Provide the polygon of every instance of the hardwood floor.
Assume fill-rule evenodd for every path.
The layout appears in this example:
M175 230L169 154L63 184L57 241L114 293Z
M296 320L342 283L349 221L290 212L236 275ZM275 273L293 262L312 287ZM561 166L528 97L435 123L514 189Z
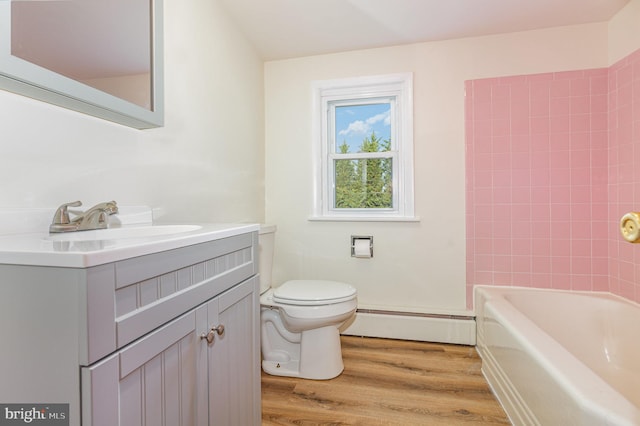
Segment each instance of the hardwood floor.
M333 380L317 381L268 375L262 372L262 425L471 425L510 425L506 415L493 395L480 371L481 362L474 347L409 341L342 336L342 349L345 371Z

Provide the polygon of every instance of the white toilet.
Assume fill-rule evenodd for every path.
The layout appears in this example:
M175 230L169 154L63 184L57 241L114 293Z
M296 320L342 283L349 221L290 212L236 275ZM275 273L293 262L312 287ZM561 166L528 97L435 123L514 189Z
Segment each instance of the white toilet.
M311 280L296 280L288 281L277 287L271 289L271 277L275 235L276 227L263 225L259 233L260 302L261 306L261 345L263 370L268 374L321 380L334 378L342 372L344 367L342 359L339 328L356 313L357 302L356 288L348 284L333 281Z

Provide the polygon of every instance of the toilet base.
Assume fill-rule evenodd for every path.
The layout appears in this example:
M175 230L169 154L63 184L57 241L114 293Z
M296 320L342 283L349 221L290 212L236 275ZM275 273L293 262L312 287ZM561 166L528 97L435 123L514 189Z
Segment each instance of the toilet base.
M334 378L341 374L344 368L342 357L339 329L334 325L301 332L300 341L300 360L263 360L262 365L264 371L268 374L318 380L325 380Z
M262 363L262 367L265 373L272 375L292 377L299 377L299 361L293 361L283 362L263 360Z

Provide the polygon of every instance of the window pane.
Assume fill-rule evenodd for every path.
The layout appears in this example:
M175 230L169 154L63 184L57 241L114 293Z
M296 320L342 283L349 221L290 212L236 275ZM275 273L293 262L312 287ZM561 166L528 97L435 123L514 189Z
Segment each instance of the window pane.
M338 209L359 208L393 208L392 163L392 158L383 158L379 159L339 160L334 160L335 180L334 208Z
M389 151L391 138L391 106L389 102L357 105L335 106L335 144L334 148L336 153L379 152Z
M414 220L413 139L413 107L412 98L413 86L411 73L400 73L389 75L360 77L312 82L313 92L314 141L318 143L314 148L317 163L314 168L314 207L312 220L335 220L340 221L359 220Z

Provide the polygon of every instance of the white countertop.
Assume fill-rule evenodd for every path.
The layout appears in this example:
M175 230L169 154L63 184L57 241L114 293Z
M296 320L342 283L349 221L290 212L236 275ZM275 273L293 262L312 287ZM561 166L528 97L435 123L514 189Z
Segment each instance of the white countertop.
M234 236L260 230L259 224L248 224L221 223L217 224L193 224L199 225L197 229L179 233L149 236L138 236L131 238L102 238L94 240L84 239L74 240L72 234L81 235L85 231L61 234L59 239L53 239L48 232L10 234L0 235L0 264L84 268L192 245ZM142 225L130 225L139 229ZM126 230L127 225L123 225L120 229ZM66 235L69 234L69 239L65 240Z
M260 230L260 224L232 223L176 224L155 223L153 210L146 206L119 206L119 214L109 216L109 229L58 233L49 234L49 225L56 209L52 208L0 209L0 264L83 268L174 249ZM150 230L162 231L156 234Z

